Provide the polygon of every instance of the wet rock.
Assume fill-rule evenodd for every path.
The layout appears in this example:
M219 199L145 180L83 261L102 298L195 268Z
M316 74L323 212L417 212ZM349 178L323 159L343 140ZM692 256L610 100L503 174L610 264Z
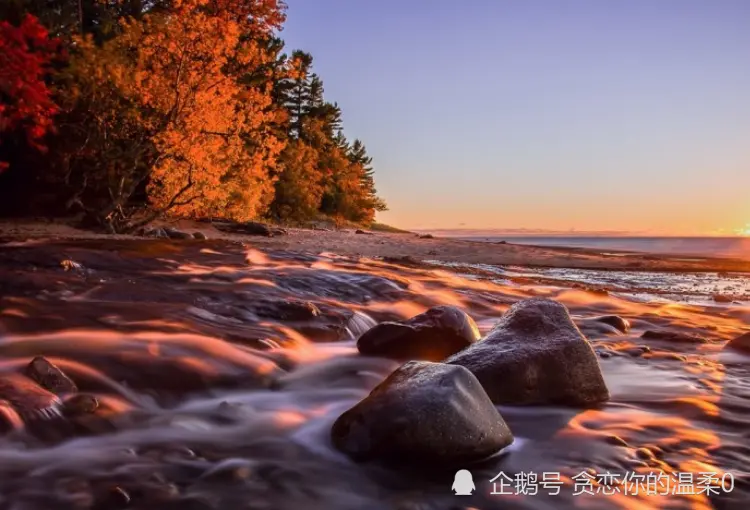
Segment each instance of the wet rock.
M160 239L168 239L169 237L165 229L157 227L155 228L145 228L142 232L142 236Z
M359 461L377 460L399 463L419 463L432 462L443 465L453 465L481 459L493 454L511 443L513 438L505 422L475 377L461 366L412 361L404 364L373 390L370 395L339 417L331 428L332 441L337 448Z
M394 256L396 257L389 256L385 256L382 258L383 262L399 265L411 267L420 267L425 265L422 262L409 255L403 256Z
M419 238L422 239L434 239L434 236L431 234L425 234L423 235L419 235Z
M42 356L37 356L28 364L25 370L25 374L44 388L58 395L68 393L76 393L78 389L74 382L60 369L55 365Z
M192 235L195 240L208 240L208 238L206 234L202 232L197 232L199 231L195 232Z
M727 344L728 348L734 349L750 353L750 332L749 332L730 340Z
M357 229L355 232L355 234L368 235L375 235L371 232L366 231L359 229Z
M627 442L622 438L619 436L615 435L611 435L606 438L606 442L613 445L618 446L628 447L629 446Z
M609 392L603 379L596 355L589 343L572 321L566 307L560 303L547 299L535 298L518 302L511 307L487 336L467 349L450 358L445 362L466 367L476 376L495 404L550 404L580 406L589 406L608 400Z
M0 400L0 434L4 434L14 430L19 430L23 428L24 423L21 417L10 402L4 400Z
M308 301L301 301L277 299L265 299L254 302L254 310L257 315L261 317L284 321L306 321L314 319L321 315L320 309L313 303Z
M438 306L403 322L383 322L364 333L357 341L358 351L364 355L404 360L415 359L433 361L440 361L468 347L480 338L479 330L473 319L463 311L453 306Z
M12 373L0 375L0 400L6 400L25 422L40 420L51 420L60 416L61 401L55 394L39 386L36 382L21 374Z
M193 239L193 235L189 233L173 228L164 228L164 231L170 239L185 240L189 240Z
M63 401L62 413L67 416L76 416L90 414L94 413L99 408L99 402L97 398L92 395L84 394L77 394Z
M623 333L627 333L630 329L631 326L628 320L616 315L606 315L604 316L596 317L591 319L592 321L608 325Z
M60 261L60 265L65 271L82 270L83 266L79 263L69 259L68 259Z
M707 341L704 337L689 335L677 332L658 330L646 330L641 336L641 338L647 339L669 341L696 343L706 343Z
M247 235L262 236L271 237L289 234L284 228L272 227L266 224L257 222L246 222L244 223L214 223L214 227L222 231Z
M620 351L632 357L641 357L643 354L651 352L650 347L646 346L637 346L635 347L627 348Z
M734 297L721 294L716 294L712 296L713 300L718 303L731 303L733 302L733 298Z

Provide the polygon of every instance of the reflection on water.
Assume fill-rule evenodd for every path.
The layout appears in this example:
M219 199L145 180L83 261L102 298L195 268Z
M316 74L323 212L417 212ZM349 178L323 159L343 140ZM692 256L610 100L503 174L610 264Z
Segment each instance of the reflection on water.
M0 381L15 377L33 356L44 355L65 371L83 392L95 395L101 404L89 421L71 423L59 418L19 423L14 402L0 404L0 417L9 416L13 426L0 439L0 508L120 508L124 491L132 508L376 509L529 508L739 508L750 494L747 483L750 388L747 356L723 351L724 342L749 327L750 307L740 304L677 303L662 293L663 302L631 299L636 290L649 295L667 285L672 294L707 295L726 284L747 293L746 282L739 277L485 268L485 276L462 277L453 271L401 267L369 259L354 260L329 254L264 253L236 243L127 241L108 243L39 243L0 247ZM373 465L356 465L331 447L328 434L332 422L398 366L394 361L357 356L354 339L378 321L408 317L441 303L465 307L485 332L516 299L544 295L564 302L598 353L613 399L601 408L587 411L547 407L500 407L517 440L504 454L471 468L478 491L459 501L449 491L455 475L425 467L421 472L398 472ZM624 495L595 483L593 495L572 496L576 476L586 471L598 473L734 473L738 482L732 494L709 498L706 494ZM559 472L564 485L559 496L493 494L490 481L501 471L507 474ZM634 328L627 334L591 327L588 317L614 313L629 320ZM666 341L640 338L645 329L701 336L703 342ZM555 279L609 287L615 293L606 295L555 283ZM82 267L66 271L59 261L74 260Z

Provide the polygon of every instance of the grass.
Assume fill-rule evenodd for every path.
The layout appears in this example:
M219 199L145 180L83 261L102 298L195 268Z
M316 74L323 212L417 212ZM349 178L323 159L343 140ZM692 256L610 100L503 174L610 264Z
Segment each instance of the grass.
M382 223L375 222L370 226L369 230L376 232L394 233L403 234L413 234L413 232L401 229Z

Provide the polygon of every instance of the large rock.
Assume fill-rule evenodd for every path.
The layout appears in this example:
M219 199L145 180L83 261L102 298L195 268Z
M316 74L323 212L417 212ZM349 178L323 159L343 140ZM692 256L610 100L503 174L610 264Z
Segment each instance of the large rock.
M360 354L404 360L416 359L434 361L440 361L466 348L478 340L480 336L477 326L473 319L460 309L450 306L437 306L404 322L383 322L366 332L358 339L357 346Z
M609 392L603 379L597 358L591 346L573 322L565 306L552 300L535 298L518 302L509 309L486 337L445 362L466 367L476 376L495 404L547 404L581 406L589 406L609 399Z
M501 416L475 377L463 367L435 363L412 361L400 367L372 391L370 395L339 417L332 427L332 441L337 448L359 461L377 460L400 463L420 463L431 462L443 465L454 465L482 459L495 453L513 441L512 434Z
M727 343L727 347L738 350L750 353L750 332L748 332L735 338L731 340Z

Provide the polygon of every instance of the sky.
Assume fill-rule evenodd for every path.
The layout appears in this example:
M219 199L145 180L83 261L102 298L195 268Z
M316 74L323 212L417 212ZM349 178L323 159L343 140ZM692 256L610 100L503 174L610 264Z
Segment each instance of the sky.
M281 35L289 51L300 48L313 54L315 70L324 81L326 98L342 107L346 137L362 139L374 161L377 189L390 207L377 220L405 228L539 229L561 231L613 231L660 235L732 234L750 227L750 0L376 0L288 0L287 22Z

